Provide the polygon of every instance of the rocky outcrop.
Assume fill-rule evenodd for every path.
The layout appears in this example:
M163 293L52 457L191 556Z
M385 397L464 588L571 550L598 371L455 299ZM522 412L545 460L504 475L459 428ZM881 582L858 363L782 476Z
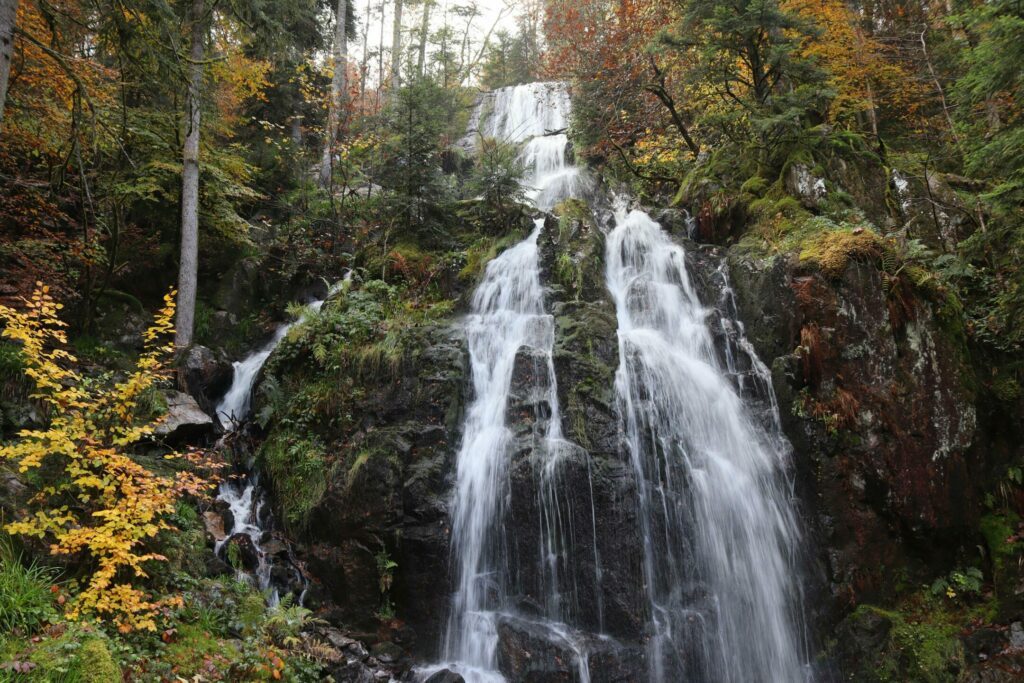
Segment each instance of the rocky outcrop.
M772 370L786 431L794 445L795 459L808 507L813 511L834 600L833 617L847 607L888 592L896 573L920 563L949 561L928 549L957 544L977 523L979 488L976 484L977 466L968 455L976 425L972 376L963 330L945 302L932 300L922 293L894 288L874 265L851 260L836 280L804 267L793 257L759 258L733 250L729 263L742 318L747 322L749 337Z
M184 351L177 361L179 384L181 388L195 398L200 407L209 414L214 415L217 400L222 397L230 385L233 377L233 366L222 353L219 354L208 348L200 345L193 345Z
M327 469L310 472L306 486L324 488L302 528L293 530L296 555L311 579L310 603L330 605L328 616L334 623L362 631L376 631L382 623L404 628L403 646L425 655L435 652L447 610L449 545L448 496L466 383L464 341L457 326L448 320L419 330L414 353L403 361L400 368L358 378L354 385L337 387L350 420L317 426L318 438L323 441ZM289 372L304 372L302 364L275 367L276 378L288 377ZM360 397L352 402L351 391Z
M201 443L210 438L215 432L215 425L210 415L205 412L194 398L188 394L177 391L168 391L165 395L167 408L166 413L154 428L153 433L156 437L169 444L174 445L186 443L195 444Z
M539 241L542 279L548 284L549 298L547 305L555 320L553 357L565 437L576 446L561 466L559 489L573 494L566 509L572 513L568 525L581 535L573 547L576 560L571 583L580 589L583 605L577 625L636 643L647 619L641 565L642 552L636 506L636 484L628 456L621 446L614 382L619 359L616 312L604 281L604 237L593 214L580 203L571 201L560 206L558 219L550 219Z

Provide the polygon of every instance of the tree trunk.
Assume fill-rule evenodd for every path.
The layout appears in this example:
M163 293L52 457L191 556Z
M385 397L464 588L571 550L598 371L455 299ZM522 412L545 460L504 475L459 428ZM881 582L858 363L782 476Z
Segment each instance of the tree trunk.
M424 73L425 63L430 21L430 13L432 5L432 0L423 0L423 6L420 37L417 67L418 74L422 77Z
M401 82L402 42L402 20L403 0L395 0L392 41L391 88L392 97L397 95Z
M348 101L347 59L348 52L347 37L347 0L338 0L336 11L336 24L333 49L334 69L331 87L327 126L320 170L320 181L322 186L326 187L330 184L332 169L333 148L338 138L340 123Z
M206 34L205 27L205 9L203 0L194 0L192 7L193 21L191 31L188 73L188 89L186 106L188 118L183 154L181 213L181 244L175 343L179 349L191 345L193 336L198 269L199 157L200 131L200 93L202 84Z
M10 70L13 57L14 43L14 34L16 26L18 0L0 0L0 125L2 125Z

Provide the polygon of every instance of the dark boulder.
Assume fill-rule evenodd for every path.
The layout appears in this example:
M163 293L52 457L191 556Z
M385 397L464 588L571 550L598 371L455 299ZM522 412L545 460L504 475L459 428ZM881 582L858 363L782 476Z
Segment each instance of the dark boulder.
M448 669L444 669L433 674L426 679L423 683L465 683L465 680L463 676Z
M644 670L641 650L622 646L614 640L566 630L563 626L543 623L506 615L498 619L498 663L500 672L512 681L527 681L531 683L579 683L585 679L580 673L585 667L592 683L622 683L638 680Z
M224 554L229 564L236 569L243 569L250 572L255 570L259 566L260 552L249 535L242 533L238 533L230 537L224 547Z
M188 393L196 399L202 409L213 415L217 401L227 390L231 383L234 371L232 365L222 354L218 354L206 347L199 345L194 345L187 348L178 360L179 385Z

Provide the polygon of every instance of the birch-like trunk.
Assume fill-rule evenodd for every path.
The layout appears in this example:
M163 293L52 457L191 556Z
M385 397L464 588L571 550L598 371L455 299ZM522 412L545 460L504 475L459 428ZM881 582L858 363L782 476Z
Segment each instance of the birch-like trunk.
M175 344L180 349L192 344L198 271L198 247L200 116L200 94L202 85L206 35L205 26L205 9L203 0L194 0L192 7L193 21L191 31L188 73L188 89L186 106L188 113L187 129L183 149L182 193L181 202L181 238Z
M395 0L395 5L393 22L392 45L391 84L391 91L392 97L396 97L401 84L402 40L402 20L403 0Z
M430 15L432 4L432 0L423 0L423 6L419 47L417 65L417 73L422 77L424 73L427 45L429 33Z
M0 0L0 125L2 125L9 77L14 48L14 35L17 17L18 0Z
M332 171L333 149L338 138L340 123L347 104L348 97L347 60L348 53L347 32L347 0L338 0L336 8L336 23L333 48L334 67L328 113L328 120L320 171L320 181L322 186L327 187L330 183Z

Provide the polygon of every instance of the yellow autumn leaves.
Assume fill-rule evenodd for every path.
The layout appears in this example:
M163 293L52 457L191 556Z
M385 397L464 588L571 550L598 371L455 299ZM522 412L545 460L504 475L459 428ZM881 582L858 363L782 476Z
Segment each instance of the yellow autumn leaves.
M64 349L66 324L57 317L62 305L54 301L47 286L39 283L22 311L0 305L0 320L6 325L1 335L20 344L25 376L35 385L31 398L42 406L49 419L46 428L21 430L16 441L0 446L0 458L13 463L21 473L45 470L45 483L29 501L30 508L20 519L5 526L7 533L32 536L49 541L51 554L88 556L93 570L84 587L67 607L69 618L88 616L111 621L121 630L156 629L156 614L167 602L155 600L134 583L147 576L145 563L166 559L147 549L148 542L169 525L166 519L183 493L199 493L209 485L189 471L161 477L133 460L125 450L151 433L154 425L136 419L139 397L164 375L174 347L168 342L173 331L174 292L170 292L144 336L145 348L128 378L109 386L86 383L76 370L77 359Z

